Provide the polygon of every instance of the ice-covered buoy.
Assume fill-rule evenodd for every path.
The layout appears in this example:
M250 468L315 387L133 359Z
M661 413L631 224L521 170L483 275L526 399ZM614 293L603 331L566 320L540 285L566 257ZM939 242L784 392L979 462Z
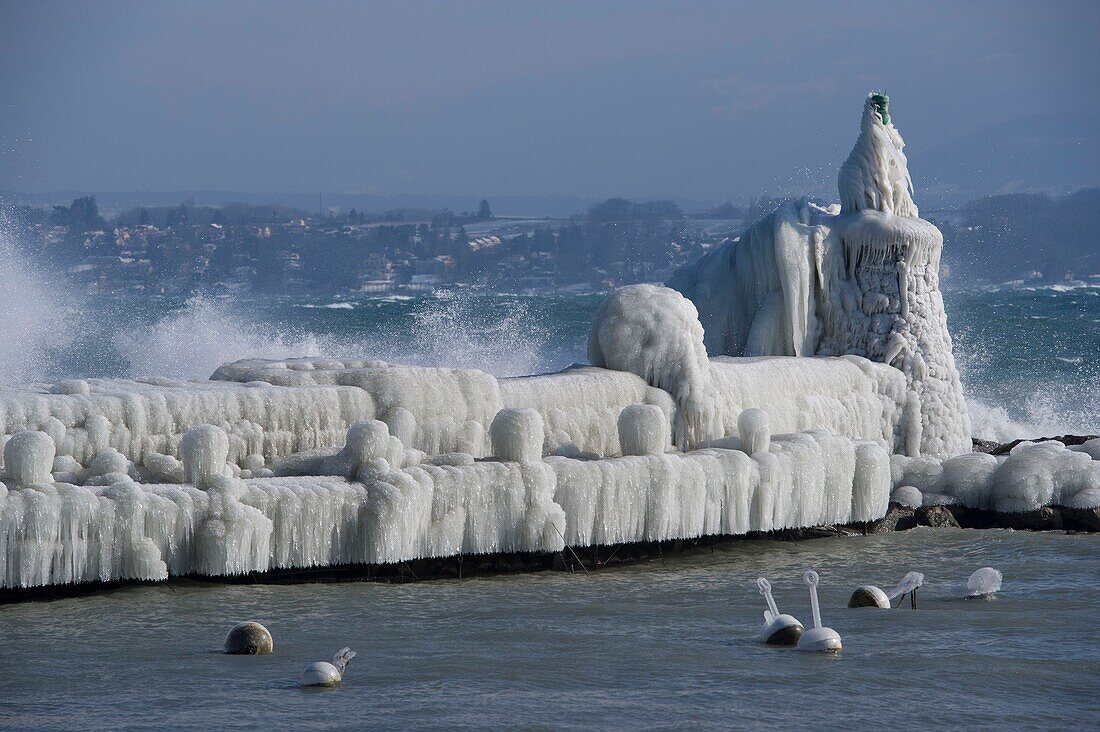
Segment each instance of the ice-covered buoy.
M533 463L541 460L544 437L544 429L542 417L536 410L529 408L505 408L497 413L490 426L490 436L493 456L503 461L523 463Z
M793 645L797 644L804 630L803 625L793 616L779 613L777 606L771 592L771 584L765 577L757 578L757 585L768 605L768 609L764 613L764 625L760 632L760 640L770 645Z
M260 623L253 621L248 621L234 626L227 635L224 642L224 651L228 654L255 655L269 654L273 652L273 639L269 631Z
M229 446L229 441L225 432L217 426L209 424L200 424L188 430L180 442L180 451L186 481L200 488L225 472Z
M624 456L660 454L667 450L671 442L671 433L669 421L659 406L642 404L626 406L619 414L617 425L621 451Z
M760 409L750 408L742 411L739 415L737 421L739 435L744 452L750 455L769 452L771 431L770 424L770 419L767 413Z
M991 567L983 567L972 574L967 581L968 599L992 599L993 595L1000 590L1002 581L1002 573Z
M819 575L813 570L807 570L804 574L804 580L809 588L814 627L802 634L797 645L797 650L812 652L838 652L842 649L841 638L836 631L821 624L819 605L817 593L817 586L819 582Z
M331 663L322 661L313 663L304 670L299 683L303 686L339 686L342 681L342 676L348 664L357 653L346 646L335 654Z
M887 609L892 607L891 601L898 596L903 599L906 594L910 594L912 607L916 609L916 601L915 594L917 589L922 586L924 577L922 573L916 572L908 572L895 588L888 593L875 586L865 585L858 587L853 593L848 604L848 608L873 607Z
M47 433L34 431L23 431L12 435L4 446L4 461L6 476L10 484L19 485L29 485L35 483L52 483L52 468L54 463L56 450L54 442Z

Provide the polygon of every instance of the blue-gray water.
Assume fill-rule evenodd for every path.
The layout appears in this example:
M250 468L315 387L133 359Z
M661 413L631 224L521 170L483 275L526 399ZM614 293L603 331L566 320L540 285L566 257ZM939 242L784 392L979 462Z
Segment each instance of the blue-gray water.
M546 573L401 585L188 586L132 588L84 598L0 608L0 724L18 728L167 729L523 728L528 729L740 728L1091 728L1100 723L1100 630L1095 621L1095 589L1100 582L1100 536L991 531L918 529L901 534L791 542L738 541L710 552L585 574ZM841 633L845 649L837 658L767 647L754 640L764 604L753 583L760 574L771 577L780 609L810 622L809 596L799 577L808 566L821 572L823 622ZM849 592L862 582L891 586L909 569L926 573L916 610L845 609ZM228 627L243 619L261 619L275 635L275 654L264 657L231 657L217 653ZM300 671L346 644L358 651L339 690L295 689ZM960 600L969 573L986 564L1003 570L1004 586L994 602Z

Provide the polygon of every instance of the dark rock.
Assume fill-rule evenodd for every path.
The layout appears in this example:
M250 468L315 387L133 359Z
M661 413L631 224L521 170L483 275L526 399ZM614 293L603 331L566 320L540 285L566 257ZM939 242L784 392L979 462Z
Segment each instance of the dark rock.
M916 520L918 525L940 528L950 527L951 528L960 528L960 523L948 507L944 506L928 506L916 510Z
M1079 531L1096 532L1100 531L1100 508L1081 509L1077 508L1059 507L1058 510L1061 514L1064 528Z
M1000 514L993 511L970 508L960 505L951 506L951 513L962 528L979 529L1000 528Z
M1009 454L1013 448L1024 442L1035 442L1056 441L1068 446L1073 446L1082 444L1092 439L1096 439L1100 436L1092 435L1063 435L1062 436L1035 438L1024 440L1016 440L1008 443L1002 444L993 449L990 454L997 456Z
M1000 447L1000 443L992 441L979 439L980 438L972 438L973 451L990 454Z
M1062 514L1059 510L1051 507L1044 507L1034 511L1014 513L1004 513L998 514L999 520L998 525L1003 528L1040 531L1059 530L1063 528Z
M879 534L910 529L917 526L916 510L904 507L899 504L891 503L885 517L869 525L867 533L872 534Z

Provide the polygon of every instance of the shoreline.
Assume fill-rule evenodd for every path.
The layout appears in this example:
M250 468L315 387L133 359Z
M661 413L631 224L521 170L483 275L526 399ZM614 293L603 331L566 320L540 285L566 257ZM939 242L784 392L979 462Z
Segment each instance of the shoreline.
M33 602L45 602L101 594L143 586L168 587L218 584L253 585L331 584L353 582L378 582L396 584L556 571L585 574L612 567L654 561L713 550L714 546L746 541L799 541L892 533L923 527L931 528L994 529L1029 531L1060 531L1068 534L1100 532L1100 508L1078 509L1056 506L1023 513L1001 513L958 506L930 506L914 509L891 503L885 517L874 521L729 535L712 535L693 538L567 548L561 552L511 552L414 559L392 564L360 564L274 569L237 575L212 576L192 574L170 577L165 580L122 580L0 589L0 606Z

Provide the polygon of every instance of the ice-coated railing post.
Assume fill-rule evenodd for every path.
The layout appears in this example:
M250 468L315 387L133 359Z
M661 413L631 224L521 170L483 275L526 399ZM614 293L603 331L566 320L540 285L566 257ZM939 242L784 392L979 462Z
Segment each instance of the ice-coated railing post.
M750 455L768 452L771 438L770 418L767 413L760 409L750 408L742 411L737 418L738 433L742 444L743 451Z
M541 461L544 438L544 427L542 417L536 410L529 408L506 408L499 411L490 426L490 436L493 456L503 461L525 463L532 463Z
M771 612L773 617L779 617L779 612L771 590L772 590L770 582L765 578L761 577L757 579L757 585L761 594L765 599Z
M181 439L180 450L186 481L200 488L204 488L215 478L226 473L229 447L228 437L222 429L212 424L200 424L189 429Z
M55 458L56 450L54 442L47 433L36 431L21 431L12 436L3 447L4 461L8 480L17 485L26 485L52 482L51 470Z
M654 405L631 405L624 408L619 414L617 425L621 451L624 456L638 456L664 453L670 441L670 428L668 420L661 408Z
M814 628L822 628L817 591L817 587L819 580L819 575L813 570L807 570L804 574L804 582L810 587L810 596Z

